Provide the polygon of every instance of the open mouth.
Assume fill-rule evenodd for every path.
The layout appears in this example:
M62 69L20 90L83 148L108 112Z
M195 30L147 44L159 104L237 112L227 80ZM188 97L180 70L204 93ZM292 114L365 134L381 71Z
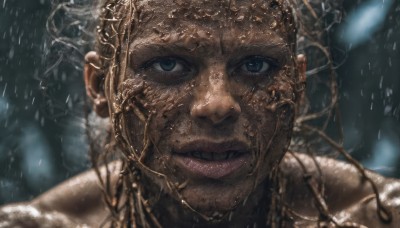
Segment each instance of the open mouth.
M174 159L181 168L198 177L204 177L214 179L219 179L224 178L237 171L245 164L249 162L250 154L245 144L235 141L219 143L215 143L208 141L194 141L196 142L187 143L182 146L177 148L173 154Z
M220 153L212 152L207 152L195 151L193 152L186 153L184 154L180 154L180 156L192 157L194 158L203 160L208 161L223 161L237 158L243 155L244 154L243 152L235 151L228 151Z

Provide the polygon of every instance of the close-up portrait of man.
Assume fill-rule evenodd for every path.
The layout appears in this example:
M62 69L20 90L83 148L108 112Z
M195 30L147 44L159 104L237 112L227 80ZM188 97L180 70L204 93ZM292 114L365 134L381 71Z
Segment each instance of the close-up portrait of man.
M90 158L91 168L24 202L13 202L0 207L0 227L252 227L400 227L400 181L367 169L344 148L339 103L339 85L337 81L337 51L331 50L327 32L340 22L342 1L267 0L94 0L90 1L54 1L46 27L52 38L49 43L60 43L65 47L84 52L76 65L85 86L85 125L89 148L76 149ZM73 25L67 21L77 15L86 23L78 33L81 41L76 43L57 29Z

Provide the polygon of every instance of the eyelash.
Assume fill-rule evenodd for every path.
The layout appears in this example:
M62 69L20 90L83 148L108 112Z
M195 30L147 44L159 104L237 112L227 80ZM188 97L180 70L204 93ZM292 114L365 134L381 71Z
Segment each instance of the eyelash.
M163 56L165 57L160 57L154 58L144 63L139 67L142 72L146 72L147 70L147 74L155 74L150 77L158 81L168 84L169 83L174 83L175 81L173 80L181 81L188 77L188 76L192 75L193 71L193 69L192 64L191 64L179 57L171 56ZM174 71L166 71L158 69L157 68L161 67L160 65L162 61L166 61L167 60L172 60L176 61L176 64L180 64L182 68L182 70ZM157 67L156 64L160 64Z
M153 67L155 63L160 62L163 60L169 59L173 59L174 60L178 63L182 64L184 68L186 68L187 69L189 64L184 60L182 58L171 56L166 56L164 57L158 57L145 62L140 68L143 70L146 70L152 68L154 69L154 67Z
M167 83L171 80L175 80L178 79L179 81L184 80L192 75L195 70L194 65L183 59L179 57L171 56L166 56L164 57L158 57L150 60L141 65L140 69L143 71L147 71L151 74L153 71L156 76L152 76L157 80L162 81ZM243 58L235 64L231 65L233 69L232 73L235 75L245 75L246 77L261 78L270 75L272 71L276 70L279 66L276 60L267 57L256 55L248 56ZM246 66L244 65L252 61L262 61L263 64L266 63L268 68L263 72L250 72L252 71L241 69ZM180 67L182 67L182 70L174 71L173 70L169 71L157 69L155 69L160 67L160 65L158 67L154 65L156 64L161 64L162 61L166 61L171 60L176 61L176 64L180 64ZM264 65L261 66L264 67Z
M246 74L250 76L251 77L261 77L267 75L269 75L272 71L276 70L279 66L278 62L275 60L271 58L257 55L252 55L254 56L248 56L240 60L238 64L234 64L237 66L234 70L234 73L239 74ZM268 64L268 70L267 68L265 72L252 72L248 71L244 72L242 68L244 65L253 60L260 60Z

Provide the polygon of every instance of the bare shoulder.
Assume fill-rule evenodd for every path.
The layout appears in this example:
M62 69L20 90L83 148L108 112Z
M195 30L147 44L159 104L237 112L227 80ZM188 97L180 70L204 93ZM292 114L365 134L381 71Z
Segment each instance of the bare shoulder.
M281 164L280 168L287 182L291 186L286 189L286 198L290 206L295 210L306 217L316 217L320 215L318 209L316 197L321 197L330 213L341 223L352 222L369 227L396 227L400 222L400 181L396 179L387 178L373 172L366 170L366 174L376 185L380 200L384 206L392 216L391 222L385 223L378 217L377 202L371 183L365 180L355 166L341 161L325 157L313 157L303 154L292 153L286 155ZM312 193L314 188L318 194Z
M27 202L3 206L0 210L0 228L7 227L98 227L104 222L108 215L108 211L104 202L101 188L97 176L92 169L62 183L31 201ZM109 166L113 174L118 173L119 169L119 163L115 162Z
M23 228L27 227L32 228L70 227L87 227L89 226L79 224L75 221L64 214L60 212L52 211L43 211L34 206L29 203L19 203L21 204L8 205L0 209L0 228Z

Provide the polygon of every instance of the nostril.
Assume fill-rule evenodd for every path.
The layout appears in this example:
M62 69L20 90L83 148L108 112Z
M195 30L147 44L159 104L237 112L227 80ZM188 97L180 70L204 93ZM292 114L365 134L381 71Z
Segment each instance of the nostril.
M197 101L192 107L191 111L191 115L197 119L203 121L208 120L212 122L212 124L219 124L223 122L229 121L233 121L240 115L241 109L238 103L230 96L224 97L218 97L218 99L210 99L206 102L202 103L201 100Z

